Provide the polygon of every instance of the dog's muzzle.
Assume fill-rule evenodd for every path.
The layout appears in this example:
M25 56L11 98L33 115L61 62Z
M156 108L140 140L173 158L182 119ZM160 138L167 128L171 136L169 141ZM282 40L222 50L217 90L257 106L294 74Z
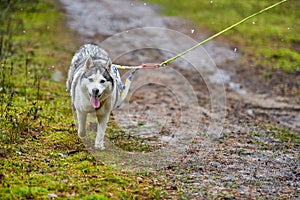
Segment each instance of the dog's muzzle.
M100 95L101 96L99 92L100 92L99 89L95 88L92 89L92 94L90 98L91 103L94 108L96 109L100 107L101 105L99 99Z
M97 97L99 93L99 89L95 88L93 88L92 91L92 96Z

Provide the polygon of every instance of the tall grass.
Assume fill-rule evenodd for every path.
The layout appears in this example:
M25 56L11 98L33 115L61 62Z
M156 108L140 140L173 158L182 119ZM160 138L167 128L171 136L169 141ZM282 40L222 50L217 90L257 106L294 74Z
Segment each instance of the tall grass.
M32 136L32 133L38 133L40 132L58 119L54 120L55 108L53 97L49 92L56 88L54 94L63 90L63 86L52 81L51 78L51 70L48 69L46 60L48 56L40 50L41 37L31 38L30 34L40 34L34 32L38 29L40 22L35 22L36 13L43 12L43 8L44 4L37 1L33 1L29 2L25 1L12 0L10 1L2 1L0 7L1 11L0 18L0 101L0 136L1 148L5 148L9 145L16 144L23 138ZM33 30L29 29L28 22L23 20L30 18L30 23L33 27ZM60 101L67 96L61 96ZM68 109L66 103L64 109ZM44 31L42 26L40 32ZM49 65L52 59L49 59Z

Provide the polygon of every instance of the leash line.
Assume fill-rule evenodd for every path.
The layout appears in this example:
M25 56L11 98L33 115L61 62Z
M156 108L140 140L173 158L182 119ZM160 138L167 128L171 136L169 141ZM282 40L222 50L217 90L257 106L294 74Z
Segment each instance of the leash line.
M153 69L157 68L159 64L142 64L138 66L128 66L115 64L111 64L114 66L119 69Z
M199 43L183 52L159 64L160 68L161 67L168 65L171 62L180 57L191 51L209 41L224 33L233 28L250 19L260 14L277 6L283 3L289 1L287 0L283 0L281 1L276 3L255 13L245 18L230 26L223 30L208 38Z
M279 2L278 2L259 11L239 21L232 25L217 33L198 43L185 51L174 56L164 61L159 64L142 64L138 66L126 66L114 64L118 69L142 69L140 68L147 69L152 69L166 66L171 62L193 50L197 48L207 42L213 39L226 32L235 27L252 18L275 7L279 5L288 1L289 0L283 0Z

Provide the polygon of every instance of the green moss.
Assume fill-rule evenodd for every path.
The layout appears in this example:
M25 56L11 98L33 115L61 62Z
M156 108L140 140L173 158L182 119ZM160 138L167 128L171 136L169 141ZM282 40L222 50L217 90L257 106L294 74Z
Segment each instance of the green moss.
M2 188L0 189L0 193L3 194L2 198L0 194L1 199L9 199L21 197L24 199L31 199L35 197L36 196L45 196L47 193L49 191L43 188L37 187L20 186L22 187L12 188ZM13 195L8 195L8 193L10 193Z
M160 199L160 191L149 184L151 181L144 178L141 182L137 175L120 171L114 167L104 165L89 154L85 147L78 137L76 132L69 96L66 92L64 82L55 82L50 78L55 69L66 72L73 53L77 45L72 33L65 28L63 15L59 14L59 6L50 0L34 0L29 2L13 0L0 3L0 52L0 154L0 199L48 199L48 194L55 194L60 198L91 199ZM69 150L77 150L77 153L68 155Z
M263 125L261 128L266 131L261 132L259 131L251 132L251 139L252 143L259 145L258 149L263 150L269 150L276 151L279 149L284 151L290 149L291 147L295 147L299 146L300 140L300 135L291 131L281 127L277 127L270 125Z
M300 70L300 54L297 52L290 49L282 48L279 49L274 51L275 50L270 50L266 52L266 56L271 59L274 63L274 67L283 69L283 71L288 72L293 72L299 70Z
M85 200L107 200L109 199L105 197L105 196L97 194L93 194L95 195L91 195L83 198Z
M300 142L300 135L297 134L291 131L284 128L271 126L266 127L271 131L274 132L274 137L278 139L282 142L297 143L299 144Z

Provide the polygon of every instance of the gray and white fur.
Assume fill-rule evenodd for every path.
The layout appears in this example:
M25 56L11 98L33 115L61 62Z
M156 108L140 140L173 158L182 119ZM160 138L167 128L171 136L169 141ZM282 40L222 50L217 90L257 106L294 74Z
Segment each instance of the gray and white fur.
M80 137L86 137L86 125L87 113L96 112L97 120L97 133L95 143L95 148L104 149L104 136L111 111L119 105L120 94L122 90L119 89L120 81L119 74L115 73L110 59L107 52L97 45L93 44L87 44L80 47L75 54L72 60L68 75L68 78L66 83L67 89L70 93L73 108L76 113L78 122L78 133Z

